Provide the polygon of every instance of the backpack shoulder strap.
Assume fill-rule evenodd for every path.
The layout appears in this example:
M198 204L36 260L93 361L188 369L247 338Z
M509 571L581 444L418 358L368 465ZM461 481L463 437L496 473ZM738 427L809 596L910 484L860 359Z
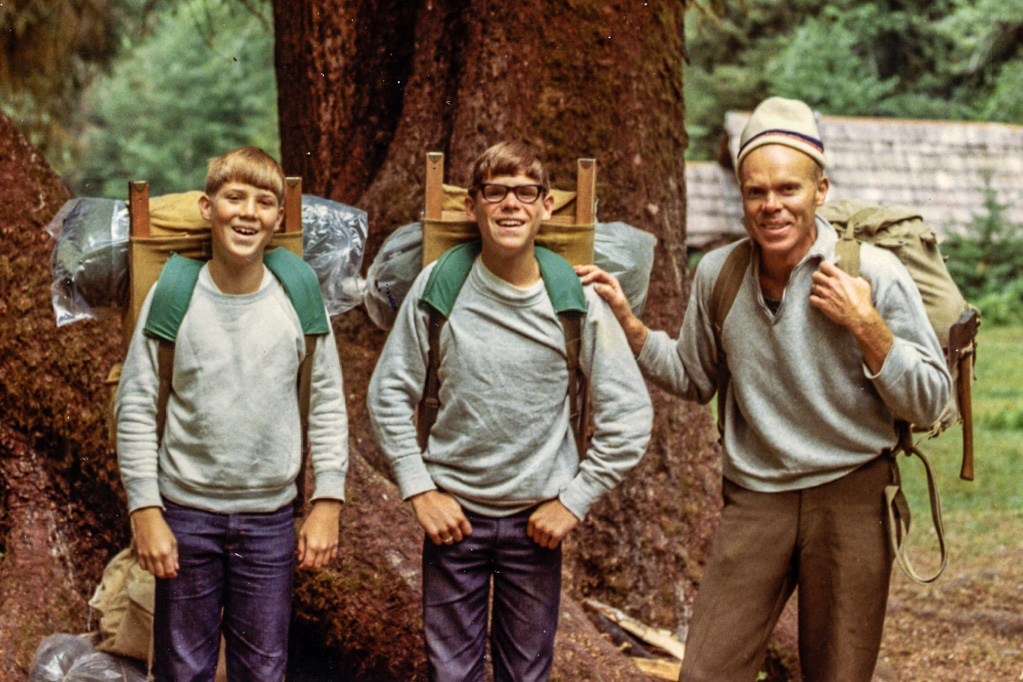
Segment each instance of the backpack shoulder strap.
M280 247L264 253L264 263L281 283L287 294L299 318L304 334L326 334L331 329L326 313L322 293L316 273L303 259L287 250Z
M865 218L866 211L861 211L849 219L842 230L835 248L836 266L847 274L854 278L860 276L860 242L855 239L855 226Z
M428 355L424 390L417 409L417 439L421 448L425 448L430 430L435 422L439 411L439 391L440 335L460 291L481 248L481 243L477 240L449 249L437 262L430 274L419 305L428 312ZM535 253L546 289L563 328L569 377L569 393L571 417L577 446L581 458L585 453L586 433L589 417L588 384L579 364L582 319L587 309L581 283L573 268L564 258L542 247L535 247Z
M183 257L173 252L163 267L156 283L152 301L143 331L146 336L174 343L182 320L188 308L203 262Z
M585 456L587 443L587 430L589 425L590 409L588 381L580 366L581 331L587 308L586 300L580 279L572 267L561 255L537 245L534 250L548 295L561 323L565 338L566 358L568 370L568 389L570 409L570 419L580 460Z
M586 301L581 282L571 265L561 256L554 252L542 247L536 246L534 251L545 286L555 312L559 314L570 311L585 314L587 309Z
M727 256L713 286L708 308L717 352L717 375L718 379L717 396L717 423L719 434L723 434L724 428L725 397L730 379L730 374L721 343L721 337L724 321L731 309L751 261L753 250L752 240L745 238L738 243Z
M311 398L312 359L318 336L328 333L330 329L316 273L302 259L285 249L278 248L264 254L264 263L280 281L299 317L305 336L305 354L300 363L297 382L303 447L302 463L298 481L300 506L304 490L304 476L308 452L308 422ZM158 385L156 423L157 439L161 440L166 421L166 411L172 381L176 337L193 293L203 262L172 254L161 270L144 331L147 336L158 339L157 364Z
M440 335L460 291L481 248L481 240L474 240L454 247L443 254L433 267L418 306L428 312L428 351L425 385L417 410L417 440L420 447L425 449L430 431L439 413L439 391Z
M449 316L460 291L481 248L481 240L474 240L454 247L445 252L438 261L431 272L419 303L420 308L425 310L432 308L436 310L445 318Z
M424 389L417 411L417 441L421 449L425 449L430 431L439 413L439 378L438 374L440 361L440 333L447 318L434 307L428 307L428 359Z
M302 453L299 471L296 481L297 494L294 504L299 512L305 504L306 473L310 450L308 427L311 404L311 393L313 358L319 338L330 331L330 325L325 309L322 293L316 273L303 259L286 249L280 247L264 253L264 263L280 282L298 316L304 335L305 354L300 362L297 380L297 389L302 439Z
M143 332L147 336L158 340L157 365L158 389L155 421L156 425L157 443L161 442L166 420L166 408L170 393L176 337L183 318L188 308L203 262L183 257L173 253L163 266L155 288Z

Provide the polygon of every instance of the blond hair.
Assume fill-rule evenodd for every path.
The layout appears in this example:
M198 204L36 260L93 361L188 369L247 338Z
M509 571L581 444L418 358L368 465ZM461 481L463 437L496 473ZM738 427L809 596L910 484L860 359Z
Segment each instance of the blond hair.
M274 158L258 147L252 146L243 146L230 151L220 156L210 159L205 184L205 193L212 198L222 186L229 182L242 182L275 193L279 206L284 204L285 177L282 167Z

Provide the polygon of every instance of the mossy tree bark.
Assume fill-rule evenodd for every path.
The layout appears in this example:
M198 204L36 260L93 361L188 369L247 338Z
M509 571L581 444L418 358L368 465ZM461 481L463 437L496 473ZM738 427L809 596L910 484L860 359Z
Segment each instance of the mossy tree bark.
M116 323L83 323L62 329L55 328L50 300L49 254L53 243L43 228L70 195L58 177L4 115L0 114L0 247L0 644L0 680L23 679L37 642L52 632L84 632L87 624L86 596L93 590L108 552L125 544L127 527L113 453L105 433L103 381L120 348Z
M495 2L370 0L298 2L274 0L283 161L289 173L302 174L306 190L355 204L369 211L371 225L367 263L393 228L417 219L423 204L423 172L426 151L445 151L448 181L464 185L470 161L489 145L507 138L531 142L548 164L555 185L572 189L577 157L598 159L598 218L624 220L659 237L646 320L652 327L677 332L686 302L684 152L686 145L683 94L683 3L660 0L649 2ZM654 437L644 461L611 496L599 503L566 545L566 600L574 605L591 595L660 626L685 632L691 600L719 505L719 477L713 428L707 412L653 389L656 412ZM384 472L364 415L365 385L384 337L363 314L349 314L338 327L355 453ZM410 599L418 587L418 528L401 525L408 545L355 546L344 564L383 567L389 552L400 551L406 570L414 571ZM556 670L574 680L583 668L561 655ZM362 501L346 506L345 528L360 524ZM341 594L333 612L344 620L345 600Z

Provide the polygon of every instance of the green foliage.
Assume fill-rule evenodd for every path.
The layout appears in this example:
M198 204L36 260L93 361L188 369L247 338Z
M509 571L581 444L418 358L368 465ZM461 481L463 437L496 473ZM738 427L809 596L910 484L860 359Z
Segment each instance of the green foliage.
M152 34L136 43L114 66L109 75L97 81L86 96L90 124L80 151L82 161L68 181L78 195L124 197L129 179L148 179L154 194L202 188L207 159L244 144L255 144L279 156L275 76L273 68L273 41L268 1L260 0L258 13L235 0L178 0L156 15Z
M714 159L718 150L718 133L726 110L750 110L769 94L802 98L824 114L1000 121L1023 124L1023 98L1018 98L1018 85L1023 75L1023 3L997 0L796 0L780 3L769 0L731 0L720 17L706 12L690 12L686 23L687 47L692 61L686 73L687 123L691 144L687 159Z
M55 170L63 171L73 163L73 154L78 133L78 111L82 94L93 80L109 67L115 56L149 33L152 17L157 10L178 0L107 0L103 2L83 2L79 0L6 0L0 3L0 107L34 146L41 151Z
M980 308L985 325L999 325L1023 323L1023 236L1018 227L1005 222L1004 217L1007 204L1000 203L994 190L987 188L985 192L985 212L975 216L972 224L965 234L951 235L942 246L943 252L949 257L947 263L950 274L968 301Z
M842 112L846 115L867 115L875 113L876 103L898 91L899 77L881 78L877 52L870 48L882 38L881 12L876 5L865 5L846 12L827 6L822 15L808 19L797 29L789 42L766 66L767 77L773 93L806 101L812 107L827 106L830 110ZM814 68L807 68L806 55L814 55Z

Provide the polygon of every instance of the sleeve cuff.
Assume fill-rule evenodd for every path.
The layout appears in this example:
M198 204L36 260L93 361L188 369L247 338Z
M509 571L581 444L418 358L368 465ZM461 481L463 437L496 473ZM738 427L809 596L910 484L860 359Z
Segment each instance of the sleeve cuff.
M326 498L339 500L343 502L345 499L345 478L344 474L333 472L316 475L314 492L311 501L322 498Z
M424 462L420 456L406 456L392 463L392 470L402 495L402 499L406 500L415 495L429 490L436 489L436 485L429 473Z
M126 492L128 500L128 509L129 513L133 512L139 509L151 507L158 507L163 509L164 507L157 480L154 479L150 480L138 481L126 486Z

